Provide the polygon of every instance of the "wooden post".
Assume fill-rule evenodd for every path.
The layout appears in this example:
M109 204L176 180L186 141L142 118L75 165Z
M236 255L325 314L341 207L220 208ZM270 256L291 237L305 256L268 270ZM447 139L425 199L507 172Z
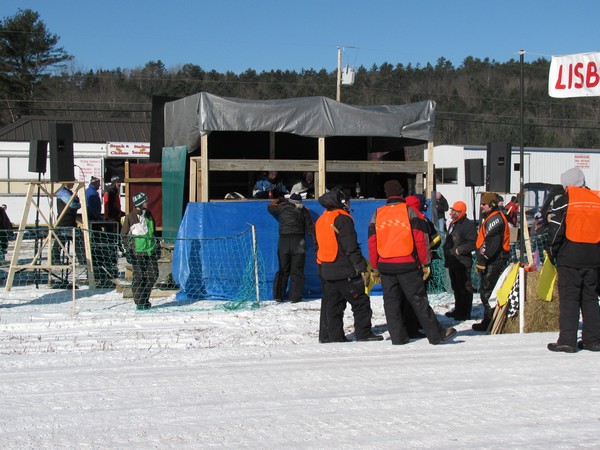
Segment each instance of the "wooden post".
M336 95L336 99L338 102L341 101L341 86L342 54L342 49L339 45L338 47L337 64L337 76Z
M209 170L208 147L208 135L204 133L201 137L201 156L200 179L200 197L199 201L204 202L209 202L209 191L208 187L209 181Z
M326 180L325 173L326 169L325 140L324 136L323 137L318 138L318 176L316 181L318 182L318 193L317 198L324 194L326 189Z
M72 315L76 315L76 293L75 295L76 287L76 273L75 269L76 251L77 251L76 246L76 231L74 227L72 231L71 264L72 286L71 291L72 289ZM88 258L88 266L90 264Z
M189 196L189 202L198 202L197 198L199 187L198 180L199 182L198 171L199 173L198 158L196 157L190 157L190 173Z
M129 170L130 171L129 165L129 161L125 160L125 180L123 180L125 183L125 212L126 216L129 212L129 210L130 188L128 179L130 178ZM119 194L120 196L120 191Z
M87 212L87 200L85 194L85 182L79 182L75 194L81 190L82 194L80 199L82 220L83 227L82 231L83 235L88 275L89 288L95 288L95 280L93 266L91 247L90 231L89 220ZM72 289L76 289L74 285ZM75 247L75 241L73 243Z
M416 173L415 176L415 192L419 193L423 193L424 192L423 175L422 173Z
M435 175L434 166L434 148L433 141L429 141L427 145L427 152L428 156L427 167L427 188L426 197L431 198L434 188L434 179Z

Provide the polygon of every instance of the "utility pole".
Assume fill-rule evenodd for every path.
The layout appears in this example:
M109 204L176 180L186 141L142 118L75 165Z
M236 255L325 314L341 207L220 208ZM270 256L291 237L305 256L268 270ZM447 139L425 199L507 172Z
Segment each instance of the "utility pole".
M336 99L338 102L341 101L341 86L342 64L342 47L338 45L337 50L338 50L337 55L337 82L336 95Z

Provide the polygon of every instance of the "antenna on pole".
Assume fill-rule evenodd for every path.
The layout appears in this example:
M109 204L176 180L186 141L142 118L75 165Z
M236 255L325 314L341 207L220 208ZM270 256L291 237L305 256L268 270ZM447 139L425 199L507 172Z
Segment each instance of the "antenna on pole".
M347 64L343 70L342 67L342 52L345 48L341 46L337 46L337 79L336 100L341 102L341 85L353 85L355 78L355 69ZM354 47L347 47L350 48L356 48Z
M354 83L355 77L355 73L354 68L350 67L346 65L342 72L342 79L341 83L344 85L353 85Z

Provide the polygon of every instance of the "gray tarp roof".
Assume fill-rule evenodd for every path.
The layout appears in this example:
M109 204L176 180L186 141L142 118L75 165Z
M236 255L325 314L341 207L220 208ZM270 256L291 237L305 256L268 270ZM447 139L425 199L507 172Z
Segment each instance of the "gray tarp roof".
M324 97L308 97L274 100L253 100L220 97L204 92L166 103L164 112L165 128L165 147L186 146L190 152L199 147L200 136L215 131L251 131L284 132L309 137L354 136L375 136L403 138L427 142L433 139L435 112L435 102L431 100L401 105L352 106Z

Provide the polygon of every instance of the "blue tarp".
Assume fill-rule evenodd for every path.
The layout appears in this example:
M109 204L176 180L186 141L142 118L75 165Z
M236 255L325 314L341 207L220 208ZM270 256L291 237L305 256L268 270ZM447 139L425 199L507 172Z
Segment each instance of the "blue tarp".
M224 238L240 234L252 224L256 227L257 242L264 266L264 274L267 282L261 286L260 299L271 299L273 278L278 269L277 247L278 241L278 221L267 212L268 200L248 200L246 201L189 203L179 229L173 260L172 272L174 279L181 287L181 293L178 298L190 298L186 293L201 292L201 298L224 298L223 289L228 280L211 281L209 272L212 265L216 265L219 261L210 261L216 258L216 253L212 252L208 255L198 255L198 244L192 245L192 239ZM369 222L376 209L385 203L385 200L352 200L351 207L360 246L364 256L368 259L367 235ZM305 270L306 281L303 298L317 298L321 296L321 287L317 272L317 266L312 242L307 238L307 254ZM303 203L310 211L315 222L324 210L316 200L308 200ZM380 286L376 285L371 294L381 295ZM252 260L251 248L248 255L248 261ZM225 252L227 245L220 245Z

